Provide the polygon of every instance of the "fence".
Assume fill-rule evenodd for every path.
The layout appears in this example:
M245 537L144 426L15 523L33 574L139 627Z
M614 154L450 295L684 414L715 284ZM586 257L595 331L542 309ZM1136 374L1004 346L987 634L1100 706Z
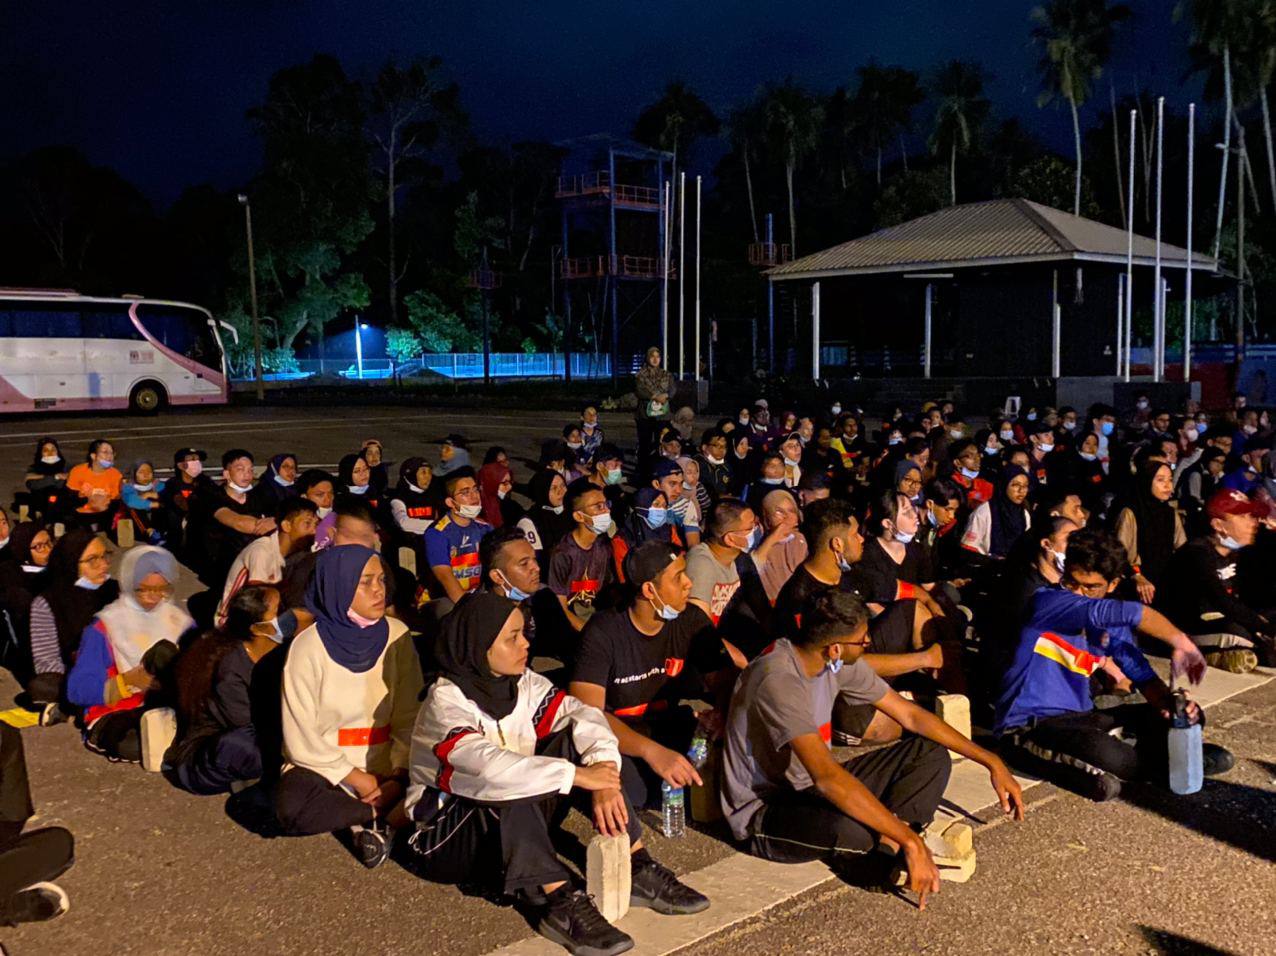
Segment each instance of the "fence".
M454 380L483 378L483 353L431 353L396 366L388 359L364 359L361 376L357 363L347 359L299 359L297 372L269 372L263 376L266 381L298 381L326 374L351 379L371 381L384 380L394 377L410 377L427 371ZM491 375L495 378L517 379L524 378L562 378L564 374L564 356L560 353L490 353ZM609 354L573 353L571 357L571 376L575 379L592 379L611 378L611 359ZM245 374L232 376L235 381L253 381L253 374L249 369Z

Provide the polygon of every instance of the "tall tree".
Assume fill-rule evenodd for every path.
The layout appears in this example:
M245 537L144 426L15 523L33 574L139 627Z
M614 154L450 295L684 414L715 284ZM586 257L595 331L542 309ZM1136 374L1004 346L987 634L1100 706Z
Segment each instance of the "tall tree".
M1115 25L1131 16L1129 9L1121 4L1109 7L1106 0L1051 0L1046 5L1034 8L1030 15L1033 41L1042 51L1037 67L1045 86L1038 98L1038 106L1044 106L1060 98L1068 103L1072 119L1076 165L1074 183L1074 215L1080 215L1082 180L1082 149L1079 108L1089 98L1092 83L1101 76L1103 68L1110 56Z
M649 146L673 153L673 172L675 181L680 155L685 155L697 140L719 135L720 121L703 99L680 80L669 83L659 99L642 110L635 123L633 135L636 140Z
M957 203L956 175L956 160L958 152L970 149L977 130L989 113L989 102L984 95L984 75L981 67L974 63L954 59L943 65L934 77L933 90L937 103L933 132L930 138L930 149L937 154L946 149L949 154L950 199L953 205Z
M400 190L426 164L430 151L445 134L455 140L467 126L467 119L459 104L459 91L455 83L445 83L440 75L442 64L440 57L417 58L404 67L387 60L370 87L367 108L370 134L377 147L378 172L384 184L386 209L388 283L387 294L390 324L394 325L398 317L399 299L398 287L408 266L406 260L400 267L396 244L397 201Z
M885 144L894 139L909 126L913 110L926 98L917 73L898 66L880 66L874 62L857 69L857 85L852 103L855 122L862 135L866 136L876 156L876 180L879 190L882 184L882 161Z
M764 99L764 112L770 148L781 157L785 173L792 254L797 257L796 224L794 181L796 166L816 147L822 130L823 106L816 97L789 78L783 84L768 86Z
M753 161L758 150L764 145L766 133L765 107L761 98L756 96L753 100L733 111L728 121L729 138L733 149L740 157L744 173L750 220L754 243L760 242L753 176Z

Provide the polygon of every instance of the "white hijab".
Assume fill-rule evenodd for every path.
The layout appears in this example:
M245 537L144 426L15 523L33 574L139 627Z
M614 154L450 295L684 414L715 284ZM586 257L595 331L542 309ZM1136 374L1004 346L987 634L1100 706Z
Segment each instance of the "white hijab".
M118 672L122 673L138 666L146 652L162 639L176 643L181 635L193 625L192 618L168 598L148 612L137 601L134 591L140 581L151 574L158 573L172 586L178 581L178 565L172 554L162 548L151 546L139 546L128 551L120 565L120 597L99 612L98 617L105 627Z

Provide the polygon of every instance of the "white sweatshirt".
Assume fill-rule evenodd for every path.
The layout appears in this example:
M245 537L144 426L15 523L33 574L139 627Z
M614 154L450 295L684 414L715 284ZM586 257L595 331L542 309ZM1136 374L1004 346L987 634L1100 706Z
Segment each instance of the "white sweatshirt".
M383 776L408 766L409 750L422 680L417 654L402 621L388 618L390 637L379 661L363 673L354 673L329 658L314 624L299 633L289 648L283 675L282 728L286 763L312 770L336 786L355 768Z
M242 549L230 566L217 613L218 626L224 624L227 608L232 598L249 582L275 584L281 582L285 566L285 560L279 545L279 531L256 539Z
M410 776L405 809L410 813L428 791L438 791L485 802L506 802L557 793L568 794L574 783L575 765L566 759L534 755L538 741L570 724L573 741L584 765L610 761L620 768L618 742L602 712L565 693L539 674L527 669L519 681L516 708L499 722L484 712L453 683L442 677L433 685L419 711L412 734Z

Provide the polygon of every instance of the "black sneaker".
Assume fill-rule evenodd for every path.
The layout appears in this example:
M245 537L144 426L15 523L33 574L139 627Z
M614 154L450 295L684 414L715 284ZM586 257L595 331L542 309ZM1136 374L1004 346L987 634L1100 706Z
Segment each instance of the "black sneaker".
M594 906L591 898L584 890L567 887L563 887L548 895L548 903L536 927L537 932L546 938L564 947L575 956L616 956L633 948L633 939L609 923Z
M630 906L645 907L665 915L684 915L697 913L709 908L710 902L708 898L679 881L673 872L648 856L644 860L634 859L632 867Z
M38 719L39 726L52 726L64 722L68 719L68 715L61 710L57 702L45 704L41 709Z
M39 882L28 887L14 895L0 917L0 925L16 925L22 923L44 922L55 918L65 913L69 908L69 899L65 891L55 884L48 882Z
M1253 634L1254 651L1261 667L1276 667L1276 636L1264 634Z
M1202 747L1203 753L1203 775L1209 777L1219 775L1228 771L1234 766L1234 756L1230 751L1216 744L1208 743L1203 743Z
M390 842L384 832L371 826L365 827L353 827L351 831L352 843L355 854L366 868L373 869L380 866L387 860L390 850Z
M1105 802L1115 799L1120 796L1122 786L1119 778L1107 772L1089 775L1088 785L1081 794L1097 802Z

